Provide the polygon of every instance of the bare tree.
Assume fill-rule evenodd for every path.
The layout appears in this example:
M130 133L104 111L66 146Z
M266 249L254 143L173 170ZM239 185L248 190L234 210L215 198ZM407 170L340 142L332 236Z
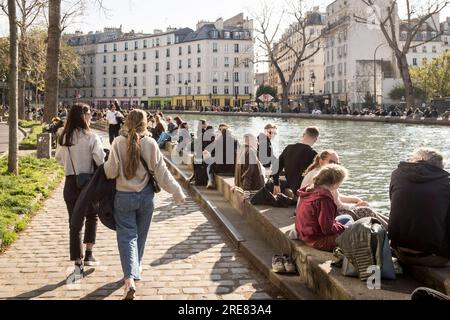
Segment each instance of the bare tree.
M18 113L19 119L25 119L25 89L28 78L27 74L30 68L30 64L33 58L30 55L27 49L30 39L27 37L28 31L34 24L38 22L41 17L42 10L48 0L16 0L17 8L17 20L19 31L19 59L18 92ZM5 3L5 0L1 0L1 7L7 15Z
M372 9L381 30L386 39L387 43L394 52L398 68L404 84L406 104L407 108L414 106L414 91L407 59L407 55L410 50L423 45L440 37L443 33L439 31L439 21L434 21L434 27L437 32L434 36L417 41L416 37L419 33L435 15L439 13L450 4L449 0L422 1L415 3L411 0L404 0L404 4L406 8L406 20L402 21L402 30L406 31L406 36L400 40L400 38L397 20L398 20L398 9L399 1L392 0L387 7L380 7L380 3L375 0L360 0Z
M17 19L16 4L15 0L8 0L8 13L10 33L10 48L9 52L10 56L9 71L9 117L8 121L9 127L9 142L8 165L8 172L18 175L18 112L17 108L18 98L17 92L18 84L18 34Z
M82 12L87 1L91 1L97 4L101 9L104 8L103 4L103 0L77 0L70 3L65 13L62 13L62 0L49 0L48 13L48 36L47 59L47 64L45 76L45 97L44 118L44 122L50 123L53 117L57 115L58 108L59 88L58 78L59 72L60 47L61 43L61 35L64 28L70 24L70 19Z
M282 89L282 110L286 112L289 108L289 93L296 75L302 63L317 54L320 49L319 43L322 35L317 33L312 34L308 32L308 28L311 24L310 16L307 9L305 0L294 0L296 1L286 2L286 6L277 18L274 7L269 7L267 3L263 3L261 13L255 16L257 34L256 39L259 46L266 54L266 60L261 62L270 63L276 70ZM294 56L294 64L287 73L282 70L281 63L289 54ZM280 31L282 30L286 18L292 22L287 32L278 40ZM296 37L299 41L293 41Z

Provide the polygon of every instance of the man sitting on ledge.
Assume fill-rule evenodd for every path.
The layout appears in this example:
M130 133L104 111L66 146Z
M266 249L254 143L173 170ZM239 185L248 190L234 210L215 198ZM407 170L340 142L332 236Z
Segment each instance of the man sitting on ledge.
M411 162L402 162L397 170L393 173L390 187L391 211L389 225L389 236L391 240L391 245L402 264L435 267L441 267L450 266L450 174L444 170L444 163L442 154L434 149L422 148L415 152Z

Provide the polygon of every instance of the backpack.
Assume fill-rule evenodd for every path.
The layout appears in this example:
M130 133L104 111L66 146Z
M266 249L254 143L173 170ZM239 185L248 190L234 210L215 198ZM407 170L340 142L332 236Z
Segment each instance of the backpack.
M396 280L396 272L395 270L387 232L377 219L369 217L358 220L346 230L337 238L336 242L341 253L342 265L342 273L347 276L357 276L363 281L367 280L372 275L368 267L375 266L380 267L381 275L381 279Z

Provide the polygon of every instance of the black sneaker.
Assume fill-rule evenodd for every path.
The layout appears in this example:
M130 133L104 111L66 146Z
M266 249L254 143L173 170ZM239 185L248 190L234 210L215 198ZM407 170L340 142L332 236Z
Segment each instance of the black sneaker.
M100 263L98 263L93 255L92 251L86 250L84 261L84 264L87 266L96 266Z

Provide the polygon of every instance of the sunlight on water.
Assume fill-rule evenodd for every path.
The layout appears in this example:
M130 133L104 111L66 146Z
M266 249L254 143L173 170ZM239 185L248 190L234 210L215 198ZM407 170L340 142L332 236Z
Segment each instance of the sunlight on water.
M306 126L318 126L322 133L319 141L313 148L318 151L325 149L334 149L339 153L342 163L349 169L351 176L341 189L344 194L359 196L370 203L375 208L386 214L389 212L389 186L391 173L398 165L400 161L406 160L417 147L425 146L436 148L442 151L450 160L450 127L409 125L401 124L385 124L381 123L296 119L271 118L199 115L183 115L182 118L189 123L192 132L196 130L199 119L205 119L216 129L220 123L225 122L231 125L233 132L241 140L242 135L248 133L259 134L267 123L272 123L278 126L278 135L273 143L275 154L279 155L285 146L299 141L302 132ZM446 168L450 172L450 161L447 161Z

